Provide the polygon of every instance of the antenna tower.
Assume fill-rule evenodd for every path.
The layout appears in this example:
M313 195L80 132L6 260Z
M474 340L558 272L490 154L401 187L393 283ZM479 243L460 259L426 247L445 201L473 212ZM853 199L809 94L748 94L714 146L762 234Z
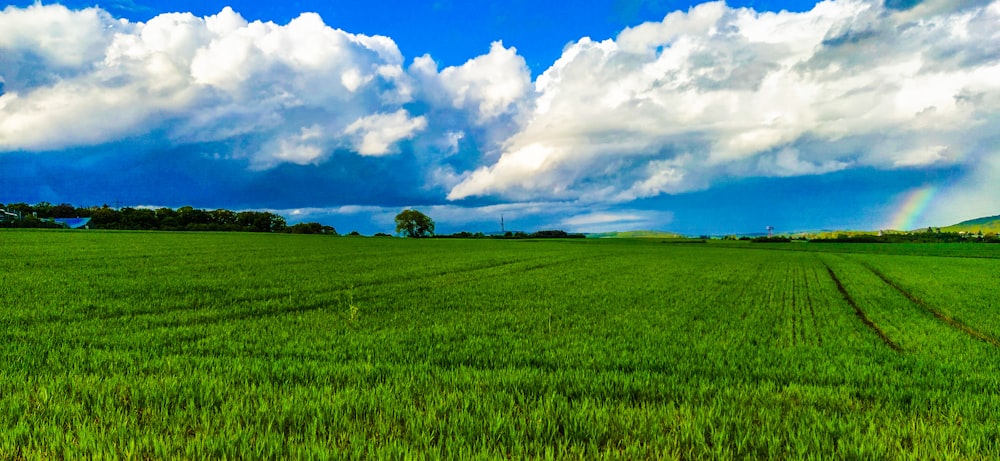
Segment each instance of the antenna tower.
M774 226L767 226L766 229L768 232L768 236L769 238L773 237Z

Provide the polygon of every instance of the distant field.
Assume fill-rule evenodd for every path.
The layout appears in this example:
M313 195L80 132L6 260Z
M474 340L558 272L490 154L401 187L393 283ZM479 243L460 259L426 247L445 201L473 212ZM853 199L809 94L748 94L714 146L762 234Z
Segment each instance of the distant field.
M255 234L67 231L1 231L0 459L152 458L156 459L493 458L636 458L998 459L1000 446L1000 245L950 244L905 245L725 244L676 245L654 239L502 240L420 240Z

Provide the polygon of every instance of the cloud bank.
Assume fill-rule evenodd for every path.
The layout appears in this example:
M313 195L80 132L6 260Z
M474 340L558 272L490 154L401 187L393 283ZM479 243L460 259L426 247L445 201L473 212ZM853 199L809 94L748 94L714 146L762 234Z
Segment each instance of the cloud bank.
M50 151L112 142L128 137L161 136L167 146L240 140L231 155L248 158L254 168L265 169L283 163L307 165L326 161L340 149L367 157L398 153L398 144L428 129L428 120L403 107L414 100L417 80L403 69L404 60L395 43L388 37L353 34L327 26L317 14L305 13L285 25L247 21L227 6L217 15L201 18L185 13L162 14L143 24L117 20L98 8L71 11L60 5L37 5L23 9L9 7L0 14L0 77L4 88L0 101L0 151ZM441 80L435 94L450 95L456 107L478 107L482 118L494 118L520 96L507 89L494 90L508 82L491 82L490 62L478 65L472 61L469 69L449 69L420 78ZM495 53L513 55L496 44Z
M431 201L605 204L701 190L738 178L807 176L854 169L889 170L955 168L970 170L964 190L981 191L996 183L1000 113L1000 2L928 0L902 10L873 0L831 0L803 13L777 13L731 8L720 2L707 3L623 30L616 38L600 41L582 38L564 48L562 56L534 80L522 56L499 41L463 65L439 69L431 55L417 56L408 63L391 37L358 35L330 26L317 14L305 13L285 25L247 20L228 7L212 17L170 12L140 23L115 18L99 8L72 10L53 4L0 11L0 156L24 152L55 156L65 151L132 141L150 151L175 152L179 145L209 151L213 162L239 162L249 174L290 166L342 165L405 164L405 171L379 170L415 178L412 191L395 191L393 196L438 197ZM601 209L590 214L576 212L564 225L643 221L629 212ZM351 205L342 196L329 205Z
M559 60L536 80L536 101L525 126L505 142L502 155L493 163L478 168L450 191L450 198L497 194L516 198L539 197L621 201L706 188L721 177L815 175L854 167L917 168L975 162L975 157L993 154L1000 103L1000 2L948 9L941 3L903 12L886 9L874 1L825 1L806 13L760 13L747 9L731 9L721 2L701 4L687 12L673 12L658 23L647 23L622 31L616 39L597 42L584 38L568 47Z

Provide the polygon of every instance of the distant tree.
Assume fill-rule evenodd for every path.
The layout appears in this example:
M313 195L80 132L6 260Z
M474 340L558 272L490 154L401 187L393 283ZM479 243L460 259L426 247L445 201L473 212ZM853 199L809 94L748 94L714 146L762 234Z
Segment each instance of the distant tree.
M209 212L213 223L222 228L227 229L236 228L236 213L226 209L217 209Z
M770 237L764 236L758 237L752 239L753 242L758 243L787 243L791 241L790 237L776 236L772 236Z
M189 206L185 206L177 209L177 218L180 225L183 226L189 230L205 230L205 226L212 222L212 217L207 211Z
M175 230L179 227L179 223L177 213L174 209L166 207L162 207L155 210L155 214L158 222L159 229L164 230Z
M285 229L285 232L296 234L314 234L337 235L336 229L330 226L325 226L316 222L310 222L306 223L300 223L290 226Z
M530 238L585 238L585 234L573 233L567 233L566 231L555 229L557 230L543 230L535 232L530 234Z
M434 234L435 224L431 218L417 210L407 209L398 214L395 218L396 228L396 232L405 236L414 238L430 236Z
M568 235L566 231L560 230L541 230L531 234L531 238L566 238Z
M265 213L268 217L270 228L270 232L280 232L284 231L287 226L285 219L279 215L272 213Z
M35 217L43 219L53 217L51 213L52 213L53 205L48 202L43 201L34 205L31 209L30 214Z
M44 219L36 217L33 215L26 215L21 220L9 221L3 221L1 227L32 228L62 228L63 226L49 219Z
M61 204L53 206L49 209L49 216L45 217L62 218L67 218L78 217L80 213L77 213L76 208L69 204L61 203Z
M120 229L121 214L116 210L105 205L103 207L97 208L91 210L91 223L94 228L103 229Z
M33 207L31 205L24 203L13 203L7 205L6 208L9 212L13 212L20 213L21 217L31 215L33 211Z
M7 212L20 217L16 219L0 219L4 227L64 227L60 224L53 222L51 218L82 217L91 217L89 226L96 229L141 230L229 231L260 232L281 232L312 233L336 235L336 228L318 223L305 223L301 226L290 228L282 216L270 212L252 211L235 212L224 209L218 209L210 211L186 206L176 209L164 207L156 209L126 207L118 209L107 205L76 208L69 204L52 205L46 201L35 205L23 203L10 203L2 206Z
M236 221L242 230L253 232L280 232L285 230L286 224L284 218L269 212L243 211L236 214Z
M121 227L125 229L151 230L159 228L159 223L155 211L148 209L122 208L119 212Z

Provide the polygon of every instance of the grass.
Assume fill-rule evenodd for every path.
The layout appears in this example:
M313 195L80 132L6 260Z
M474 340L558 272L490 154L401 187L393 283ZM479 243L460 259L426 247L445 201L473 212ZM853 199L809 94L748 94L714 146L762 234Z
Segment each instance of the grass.
M904 245L723 244L669 245L654 239L535 241L370 239L286 235L129 232L2 231L0 319L0 459L157 458L351 459L356 458L521 458L690 459L719 458L991 459L1000 455L1000 357L996 345L944 319L951 319L987 338L1000 338L997 246L948 244ZM899 349L894 349L857 315L858 310Z

